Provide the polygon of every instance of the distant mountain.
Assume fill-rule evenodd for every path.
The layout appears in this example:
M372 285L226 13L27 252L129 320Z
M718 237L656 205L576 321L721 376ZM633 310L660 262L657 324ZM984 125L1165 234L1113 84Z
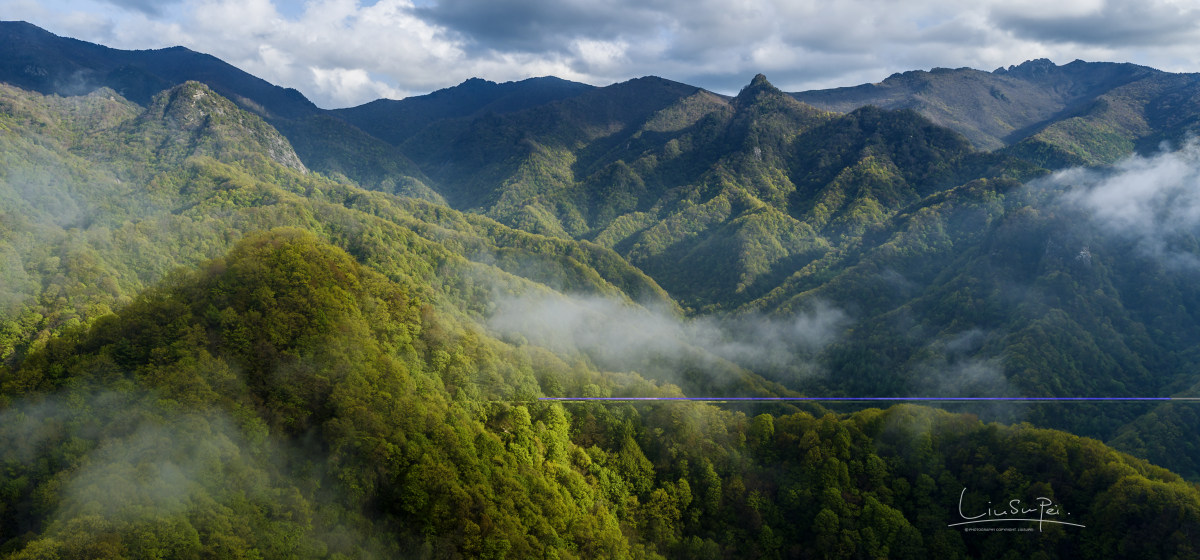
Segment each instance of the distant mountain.
M483 113L508 113L575 96L593 89L593 86L551 77L541 77L512 82L497 83L473 77L454 87L442 89L426 95L409 97L401 100L380 99L360 106L331 111L337 116L373 135L394 144L401 143L432 123L443 120L469 117Z
M939 124L963 133L978 149L991 150L1018 144L1016 151L1033 160L1050 165L1109 163L1136 148L1155 148L1160 140L1178 140L1197 125L1197 111L1186 103L1200 93L1200 74L1174 74L1131 64L1085 62L1078 60L1059 67L1045 58L987 72L966 68L906 72L893 75L879 83L793 93L794 98L827 110L846 112L869 105L887 109L912 109Z
M543 232L579 231L579 226L559 223L559 210L546 208L553 220L539 218L544 209L525 205L527 198L541 195L546 204L556 205L577 194L571 184L574 171L560 167L586 168L598 157L624 140L632 141L642 125L658 112L687 97L701 93L700 88L649 76L593 90L573 97L534 108L505 114L490 112L467 119L453 119L427 128L400 146L440 187L443 194L455 206L469 208L492 206L501 201L505 208L497 210L512 220L525 219L532 228L539 221ZM531 181L509 180L520 175L528 177ZM583 210L562 208L562 212L579 213Z
M759 76L733 99L659 78L644 78L597 89L572 98L509 114L489 114L428 127L401 146L436 184L451 206L476 210L515 227L550 235L590 239L614 248L645 270L688 306L732 308L766 293L791 271L854 239L921 197L964 180L956 170L966 160L983 165L966 140L912 112L896 113L868 110L842 116L795 101ZM1020 173L1021 164L1009 170L999 154L991 174ZM701 274L712 267L722 267L726 275Z
M105 87L140 105L148 105L158 93L188 81L199 81L245 110L260 116L288 137L302 160L312 169L328 174L347 177L373 188L438 199L426 184L427 179L394 147L368 135L314 105L298 91L274 85L207 54L198 53L182 47L136 51L120 50L55 35L25 22L0 22L0 81L45 94L82 95Z
M265 118L295 118L314 114L321 111L296 90L277 86L243 71L208 54L198 53L182 47L134 51L119 50L56 35L28 23L8 21L0 23L0 78L8 83L45 94L83 95L101 87L108 87L135 103L145 105L160 91L189 80L205 83L215 91Z

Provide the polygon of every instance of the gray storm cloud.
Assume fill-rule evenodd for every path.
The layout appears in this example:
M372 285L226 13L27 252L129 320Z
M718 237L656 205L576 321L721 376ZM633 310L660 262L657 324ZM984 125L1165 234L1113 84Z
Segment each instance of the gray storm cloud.
M793 380L818 374L819 370L810 357L835 339L850 323L844 311L819 302L806 311L784 318L749 315L681 319L668 312L640 307L612 299L593 296L565 296L543 293L501 299L488 322L488 326L505 338L525 341L564 353L583 353L603 368L638 372L669 379L680 362L706 356L720 358L779 381Z
M1143 1L1139 2L1104 2L1072 7L1069 3L1057 11L1053 10L1031 10L1029 5L1022 2L998 5L990 14L993 22L1017 36L1052 43L1078 43L1082 44L1126 47L1130 46L1169 45L1195 39L1198 31L1196 24L1200 11L1186 3L1163 1Z

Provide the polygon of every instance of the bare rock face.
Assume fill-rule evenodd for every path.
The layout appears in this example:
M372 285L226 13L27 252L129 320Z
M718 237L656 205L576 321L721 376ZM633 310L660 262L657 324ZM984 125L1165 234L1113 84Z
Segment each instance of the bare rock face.
M260 151L281 165L304 173L308 171L286 138L258 116L243 110L202 83L189 81L164 91L156 96L148 108L137 120L139 125L166 135L164 142L186 150L186 155L208 154L215 155L236 151Z

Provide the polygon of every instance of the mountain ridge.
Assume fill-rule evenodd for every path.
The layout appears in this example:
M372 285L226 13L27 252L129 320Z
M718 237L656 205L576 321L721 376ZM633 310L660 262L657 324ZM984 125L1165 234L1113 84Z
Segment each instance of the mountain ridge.
M938 123L964 133L978 149L992 150L1036 140L1061 122L1086 113L1096 100L1132 84L1180 80L1192 86L1200 82L1200 74L1171 74L1151 68L1128 63L1086 62L1079 60L1059 66L1046 59L1037 59L989 72L967 68L952 69L936 68L930 71L912 71L894 74L878 83L839 88L792 93L796 98L830 110L846 111L869 104L887 108L913 108ZM1074 163L1112 163L1113 155L1105 154L1096 159L1077 152ZM1140 139L1134 132L1130 141Z
M792 93L794 97L823 109L846 112L870 103L885 108L912 108L934 121L964 134L980 150L1008 149L1026 159L1050 166L1107 164L1133 150L1151 152L1161 141L1180 142L1200 125L1196 108L1179 111L1200 89L1200 74L1173 74L1127 63L1100 63L1076 61L1060 66L1042 58L988 72L966 68L897 73L876 84ZM378 100L352 108L321 110L295 91L272 85L213 58L181 47L143 51L122 51L54 35L25 22L4 22L0 35L8 36L6 64L0 64L0 78L47 93L107 86L144 105L156 91L189 79L201 81L242 107L262 115L291 137L311 168L390 188L392 183L366 170L348 154L331 159L326 154L338 152L338 141L359 146L373 160L367 167L390 167L419 193L439 188L387 144L397 145L424 127L448 118L463 118L490 105L492 110L505 113L575 96L593 87L549 77L497 84L476 78L454 87L402 100ZM1139 121L1114 129L1103 122L1114 114L1095 103L1116 104L1118 112ZM299 135L334 137L329 141L299 141ZM331 116L364 132L352 131L329 120ZM480 86L494 90L480 98L477 90ZM27 51L36 44L41 55ZM117 62L98 62L115 56Z
M236 101L240 98L252 101L264 117L278 116L290 118L313 113L319 110L297 90L273 85L212 56L179 46L156 49L127 51L58 36L26 22L0 22L0 47L6 51L5 61L0 64L0 72L5 80L44 93L60 93L82 94L99 87L109 87L137 103L144 104L164 87L192 79L205 83L224 96Z
M398 100L380 99L353 107L332 110L333 114L369 133L392 144L399 144L418 133L421 128L439 120L468 117L483 112L508 113L574 96L594 88L588 85L549 76L509 82L497 83L473 77L458 85L418 96L413 96Z

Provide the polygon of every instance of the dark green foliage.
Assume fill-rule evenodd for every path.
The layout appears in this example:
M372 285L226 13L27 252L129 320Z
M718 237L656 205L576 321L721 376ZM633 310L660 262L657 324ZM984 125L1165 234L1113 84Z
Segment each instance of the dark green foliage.
M3 316L0 355L10 360L17 348L40 343L52 332L75 321L86 322L111 310L176 266L191 265L222 254L243 232L283 225L299 225L327 233L360 258L370 261L398 280L438 283L474 309L483 310L485 288L475 284L501 271L469 261L475 259L573 291L625 292L645 301L666 301L665 294L647 277L610 251L591 244L544 238L510 229L485 218L464 216L443 207L381 195L277 165L296 161L286 141L258 118L240 111L199 84L186 84L160 97L159 103L141 114L101 93L75 106L58 97L45 98L15 89L2 90L10 111L2 117L9 132L1 138L8 156L0 192L7 218L0 246L6 259ZM71 131L106 114L121 115L111 125L81 137ZM425 259L418 262L397 260L393 246L410 246Z

